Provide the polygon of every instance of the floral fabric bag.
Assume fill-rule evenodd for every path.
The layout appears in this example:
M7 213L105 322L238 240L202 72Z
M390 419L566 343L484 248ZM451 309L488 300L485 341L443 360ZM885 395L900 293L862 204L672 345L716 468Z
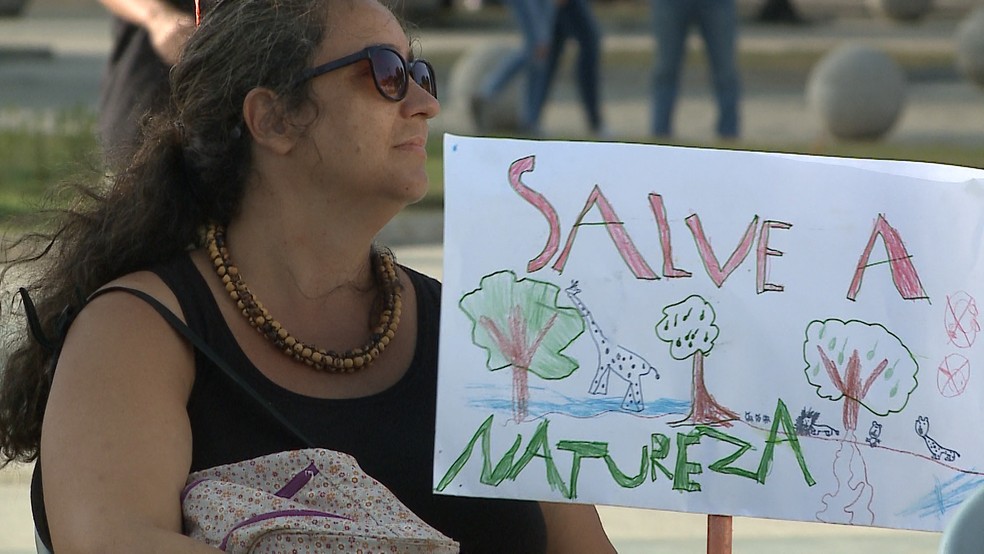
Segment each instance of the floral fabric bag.
M309 448L278 453L195 472L188 476L181 498L184 534L227 552L246 554L311 554L323 552L343 552L403 554L433 553L450 554L459 552L458 544L427 524L408 509L383 485L362 471L355 459L344 453L313 447L313 443L257 391L245 381L199 336L165 306L153 297L139 290L116 286L100 289L93 296L112 291L127 292L147 302L176 330L212 361L233 383L244 391L287 432Z
M196 472L190 475L181 497L185 534L227 552L256 554L342 552L415 554L420 553L458 553L458 544L431 527L405 507L388 489L361 470L353 458L346 454L324 449L306 449L275 454Z

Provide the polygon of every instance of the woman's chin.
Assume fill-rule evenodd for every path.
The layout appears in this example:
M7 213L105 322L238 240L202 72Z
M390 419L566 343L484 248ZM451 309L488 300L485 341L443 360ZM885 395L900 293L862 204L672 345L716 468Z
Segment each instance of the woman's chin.
M426 197L429 190L429 182L425 173L421 178L415 179L407 184L405 191L405 197L407 205L416 204Z

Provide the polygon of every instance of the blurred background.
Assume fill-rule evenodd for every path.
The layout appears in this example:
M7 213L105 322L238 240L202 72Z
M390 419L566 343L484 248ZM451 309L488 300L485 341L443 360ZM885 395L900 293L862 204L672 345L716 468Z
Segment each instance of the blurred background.
M984 0L738 0L738 63L742 84L740 136L723 141L715 132L716 106L702 40L691 32L671 138L650 136L651 79L656 50L648 0L595 0L590 4L601 27L600 96L605 132L589 129L577 92L575 70L576 45L567 45L535 136L523 131L517 120L521 79L517 79L477 110L475 99L484 76L522 46L517 25L501 0L400 0L396 6L418 41L419 55L431 60L437 70L443 112L432 124L429 167L432 193L384 231L383 241L394 245L402 262L440 276L443 191L441 136L444 132L570 140L610 140L936 162L984 168ZM110 16L97 0L0 0L0 228L8 240L37 222L32 217L44 200L54 185L101 164L95 123L100 80L110 47ZM895 553L935 553L939 534L735 518L735 552L864 553L874 549ZM704 516L618 508L601 508L606 527L621 553L704 552ZM29 467L0 470L0 554L34 552L27 494Z
M716 108L702 41L691 31L674 119L674 135L658 142L866 157L913 159L976 166L984 162L984 0L738 0L738 65L742 83L741 133L736 142L721 143L715 133ZM100 79L110 46L109 16L98 0L0 0L0 123L0 196L57 178L63 166L96 144L87 136L97 105ZM522 78L515 79L476 114L473 100L484 78L522 45L517 26L502 0L394 0L419 42L418 50L436 66L443 111L432 126L434 191L429 206L440 206L440 135L444 132L522 137L517 116ZM650 143L651 82L656 49L648 0L594 0L591 4L601 29L600 102L606 129L601 135L590 132L575 88L576 43L567 45L543 111L537 138L618 140ZM18 210L0 198L0 216Z

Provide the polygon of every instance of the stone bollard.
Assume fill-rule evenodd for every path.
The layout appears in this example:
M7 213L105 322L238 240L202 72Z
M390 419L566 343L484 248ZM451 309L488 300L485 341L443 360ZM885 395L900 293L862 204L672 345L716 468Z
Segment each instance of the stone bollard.
M472 48L459 57L452 67L449 80L450 96L458 105L451 109L467 110L469 120L477 132L508 132L517 131L521 129L520 108L520 98L526 79L525 70L521 69L502 91L490 98L481 98L481 88L485 83L485 79L507 63L519 53L519 48L506 43L486 42Z
M897 120L904 106L906 82L905 75L895 61L883 52L867 46L850 43L839 47L825 55L811 71L807 83L807 103L810 109L820 120L825 129L836 138L859 140L875 140L886 134Z
M957 67L963 75L980 86L984 87L984 7L979 7L974 10L958 25L956 33L956 57Z
M932 0L867 0L868 7L878 13L886 17L894 20L911 22L919 19L926 15L931 9L932 5Z

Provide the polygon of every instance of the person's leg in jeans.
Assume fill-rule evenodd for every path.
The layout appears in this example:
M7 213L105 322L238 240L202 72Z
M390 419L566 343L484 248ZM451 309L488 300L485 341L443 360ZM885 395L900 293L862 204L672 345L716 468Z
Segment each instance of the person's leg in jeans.
M672 132L672 119L678 92L680 75L686 52L686 40L691 19L692 3L699 0L651 0L652 26L658 48L652 83L652 118L651 133L657 136L670 136Z
M539 121L541 117L543 108L550 93L559 64L560 57L564 49L567 38L566 28L562 23L564 7L560 6L556 9L551 27L549 47L545 64L544 77L535 90L531 90L531 100L528 124L528 131L534 134L539 134L540 126Z
M478 93L484 99L491 98L500 93L527 64L527 55L524 50L520 50L508 58L494 65L480 87Z
M526 81L519 107L521 123L528 128L535 101L544 85L547 69L546 57L549 28L548 24L552 23L553 11L549 0L508 0L507 4L522 34L523 42L521 50L513 57L496 66L480 88L477 100L480 103L501 93L516 75L525 67L526 73Z
M721 138L737 138L740 130L739 112L740 90L740 77L736 57L737 27L738 23L735 0L688 0L697 3L699 26L705 45L713 85L718 107L718 117L716 132Z
M516 12L523 11L519 23L524 39L525 51L527 58L527 82L520 109L521 120L526 130L536 130L539 117L539 102L547 85L548 71L547 61L554 18L553 0L509 0L511 4L521 5Z
M601 130L602 124L599 89L600 53L601 32L600 28L587 0L567 0L558 12L557 22L565 36L572 36L578 41L577 83L580 96L585 109L590 129L596 133Z

